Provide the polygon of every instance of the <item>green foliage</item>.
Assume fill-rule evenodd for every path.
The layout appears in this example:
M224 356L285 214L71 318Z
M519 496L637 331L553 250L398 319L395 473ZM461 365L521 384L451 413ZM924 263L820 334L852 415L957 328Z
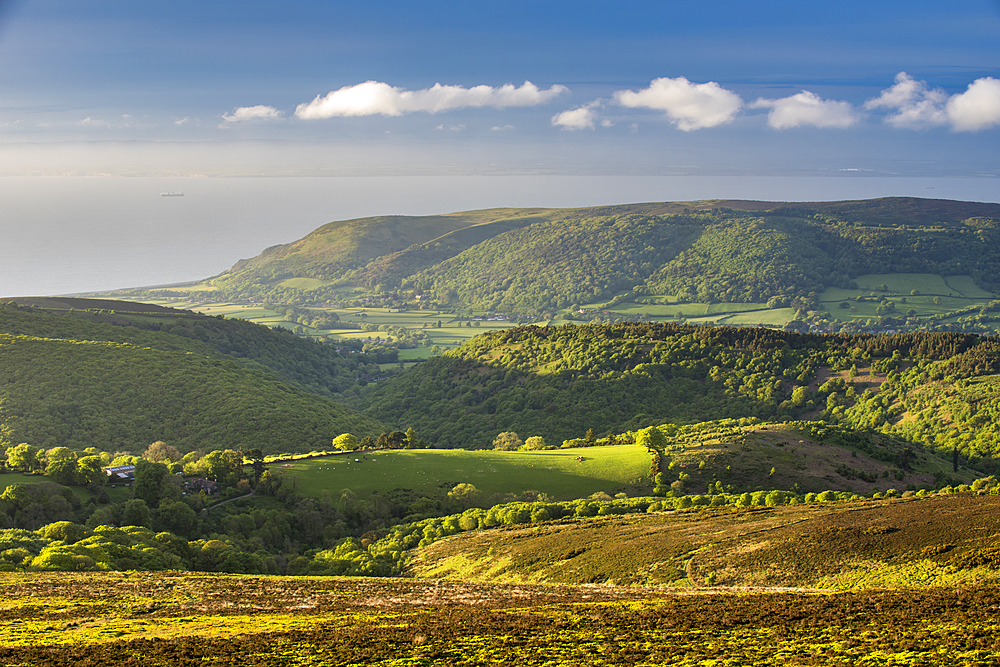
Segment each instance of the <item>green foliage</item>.
M21 443L7 450L7 465L12 468L26 472L33 471L39 467L39 458L38 460L39 449L26 443Z
M898 198L876 200L793 205L730 201L724 209L715 202L632 205L560 210L497 210L418 218L385 217L329 223L296 243L272 248L203 285L203 297L224 300L326 305L356 301L359 290L368 305L460 307L538 316L580 304L608 301L616 305L650 294L670 294L684 301L764 303L815 311L810 295L827 287L850 287L852 277L872 273L971 274L981 285L993 289L1000 265L997 205Z
M111 450L129 450L138 443L167 440L183 451L222 446L236 448L249 441L267 452L286 451L292 442L308 451L329 440L329 433L349 430L364 434L381 432L379 423L294 386L258 364L248 364L220 354L199 342L189 352L187 340L172 334L146 332L129 327L79 321L74 317L28 312L8 306L0 306L0 331L34 330L31 335L0 334L0 361L5 379L0 390L3 412L0 416L15 438L37 447L63 446L80 450L92 445ZM13 467L27 470L36 465L25 449L14 449ZM38 334L77 336L81 338L46 338ZM142 344L111 341L115 338L131 338ZM310 366L310 357L303 357L299 364ZM228 320L204 319L224 324ZM263 331L267 328L244 324Z
M521 448L524 443L522 441L516 432L501 432L493 441L493 449L501 451L515 451Z
M333 438L332 445L337 448L346 451L353 451L359 449L361 445L360 441L357 437L350 433L345 433Z
M133 497L144 502L147 507L156 507L160 502L162 484L169 473L166 464L139 459L136 463L133 486Z
M548 447L543 437L541 436L529 436L524 442L524 444L521 448L527 451L544 450Z
M658 451L662 451L666 445L667 441L662 431L656 427L648 427L638 431L635 436L635 445L651 450Z
M432 442L441 447L489 447L497 432L542 433L558 442L579 437L580 424L590 425L599 433L634 431L662 422L689 423L725 418L750 417L775 420L794 418L811 409L814 400L807 386L819 372L837 373L866 364L872 372L886 374L880 391L868 391L868 377L843 378L820 385L818 395L832 420L842 420L860 430L878 430L901 415L899 383L920 393L919 386L930 378L950 382L1000 371L1000 346L992 339L964 333L912 333L889 335L801 335L761 328L693 327L684 325L623 323L610 326L524 327L489 333L471 340L456 351L421 364L347 400L370 415L398 425L411 425ZM983 432L974 455L977 462L990 450L988 430L960 428L961 449ZM990 420L967 403L949 419L966 419L987 428ZM983 396L992 383L966 383L957 394ZM927 400L941 400L947 393L926 391ZM897 427L901 435L914 427L908 422Z

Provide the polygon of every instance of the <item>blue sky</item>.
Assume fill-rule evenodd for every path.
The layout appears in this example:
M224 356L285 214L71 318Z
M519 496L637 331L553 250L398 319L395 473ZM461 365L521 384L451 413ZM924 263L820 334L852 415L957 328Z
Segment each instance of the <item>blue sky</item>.
M602 1L460 2L307 2L0 0L0 175L49 174L289 175L538 173L827 175L834 174L997 176L1000 135L1000 2L993 0L942 2L606 2Z

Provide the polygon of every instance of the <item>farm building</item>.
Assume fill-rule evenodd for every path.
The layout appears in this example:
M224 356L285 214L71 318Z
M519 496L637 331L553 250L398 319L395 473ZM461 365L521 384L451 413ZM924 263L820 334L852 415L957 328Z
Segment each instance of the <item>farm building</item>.
M130 482L134 480L135 469L135 465L124 465L105 468L102 469L110 479L112 481Z

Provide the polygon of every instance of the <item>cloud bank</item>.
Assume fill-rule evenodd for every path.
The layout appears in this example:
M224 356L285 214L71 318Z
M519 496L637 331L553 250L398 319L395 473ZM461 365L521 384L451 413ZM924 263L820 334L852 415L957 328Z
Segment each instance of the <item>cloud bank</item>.
M770 108L768 115L768 125L775 129L785 129L806 126L812 126L822 128L847 128L856 124L859 118L850 102L828 100L824 100L814 93L807 91L802 92L782 99L768 99L760 98L751 104L751 108Z
M648 108L663 111L680 130L687 131L717 126L731 122L742 108L743 102L739 95L723 88L715 82L695 84L683 77L676 78L659 78L652 81L649 87L636 92L628 90L614 92L614 99L619 105L632 108Z
M542 90L528 81L519 87L509 84L496 88L486 85L469 88L458 86L436 84L430 88L413 91L391 86L382 82L368 81L357 85L343 87L324 96L318 96L311 102L298 105L295 112L296 117L307 120L375 115L396 116L416 112L437 113L456 109L486 107L498 108L535 106L546 103L568 90L565 86L555 85L546 90Z
M885 122L896 127L910 129L924 129L930 127L948 125L955 131L977 131L1000 125L1000 81L991 77L980 78L971 83L965 92L949 96L941 89L932 89L923 81L918 81L901 71L895 78L895 85L883 91L880 96L867 101L865 105L866 109L887 108L895 111L884 118Z

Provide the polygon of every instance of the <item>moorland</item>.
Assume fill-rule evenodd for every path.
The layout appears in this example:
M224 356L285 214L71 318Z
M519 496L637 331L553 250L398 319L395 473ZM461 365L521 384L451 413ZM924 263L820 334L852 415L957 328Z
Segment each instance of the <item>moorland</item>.
M420 218L386 217L330 223L296 243L272 248L222 274L190 285L83 296L17 298L0 305L0 580L0 658L6 664L317 664L489 664L512 660L533 664L992 664L1000 653L995 638L1000 566L997 532L1000 350L996 341L999 205L934 200L887 199L803 204L715 201L554 210L489 210ZM106 473L114 466L129 466L131 480Z

